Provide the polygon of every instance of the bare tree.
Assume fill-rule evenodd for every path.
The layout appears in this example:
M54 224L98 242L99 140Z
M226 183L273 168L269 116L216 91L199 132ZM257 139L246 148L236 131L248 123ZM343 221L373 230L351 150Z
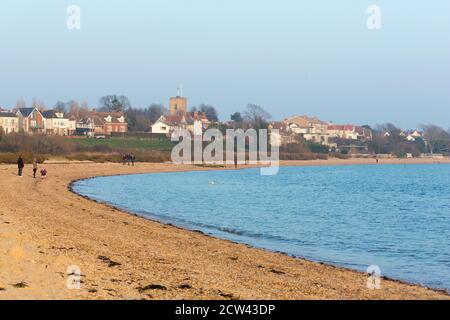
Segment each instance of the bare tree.
M44 104L45 103L39 100L33 99L31 106L32 107L36 108L40 111L44 111L46 109L46 105Z
M26 107L26 103L25 100L21 99L19 99L16 103L14 109L24 108Z
M112 95L109 95L102 97L99 102L100 104L100 109L101 111L110 112L124 112L131 107L131 104L128 98L128 97L121 95L122 96Z
M65 108L68 112L70 116L80 117L79 116L79 111L80 107L77 101L71 100L65 103Z
M66 108L66 103L65 103L61 101L57 101L54 107L54 110L65 113L67 111Z
M208 119L209 120L213 122L218 122L218 113L215 107L211 105L205 104L201 104L198 108L198 112L202 113L206 113L205 114Z
M156 122L161 116L166 114L168 110L162 105L160 104L151 104L146 111L146 115L147 117L150 121L152 123Z
M271 118L271 115L259 105L251 104L249 104L244 112L244 120L250 124L254 129L262 129L267 128L268 124L268 122Z
M420 126L423 131L423 135L426 142L429 148L430 153L440 153L449 152L450 144L450 134L440 127L432 124L427 125L422 125Z

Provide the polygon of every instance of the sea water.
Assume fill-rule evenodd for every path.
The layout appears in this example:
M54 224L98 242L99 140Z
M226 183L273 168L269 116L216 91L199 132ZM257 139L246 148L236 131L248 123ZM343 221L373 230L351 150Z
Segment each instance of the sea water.
M111 204L148 218L203 232L214 236L300 257L363 271L374 265L381 269L382 275L432 287L450 290L450 165L372 165L305 167L283 167L276 176L261 176L258 168L233 171L205 171L102 177L76 182L73 190L96 200Z

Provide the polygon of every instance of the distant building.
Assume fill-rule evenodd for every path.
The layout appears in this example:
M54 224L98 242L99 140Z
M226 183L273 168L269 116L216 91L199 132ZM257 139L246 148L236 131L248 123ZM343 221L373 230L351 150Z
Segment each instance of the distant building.
M171 97L169 103L169 114L172 115L183 115L187 114L188 102L186 97L182 97L180 94L175 97Z
M33 107L34 108L19 108L16 113L19 121L19 130L27 133L38 134L45 134L45 120L41 112L37 108Z
M124 114L119 112L96 112L94 108L89 117L94 124L94 130L95 134L100 135L110 135L113 133L126 133L128 130L128 124L125 120Z
M166 115L161 116L151 127L151 132L154 133L170 135L174 130L184 129L189 130L192 134L197 135L201 135L205 129L209 126L210 122L207 117L205 113L200 114L197 112L191 113L189 112L184 114Z
M284 123L288 126L290 130L297 134L301 135L305 140L325 145L329 145L329 141L328 124L315 117L311 118L306 116L295 116L284 120Z
M76 135L92 137L95 133L94 126L94 121L89 117L85 117L77 120L75 126L76 127L75 132Z
M423 135L422 132L418 131L419 130L415 130L411 132L406 136L406 140L411 141L409 142L414 142L418 139L423 139Z
M365 128L360 126L350 125L339 125L329 124L327 129L329 134L331 138L337 138L351 140L372 140L372 134L371 130Z
M6 111L7 110L2 109L0 112L0 131L4 131L2 132L6 134L17 133L19 130L19 121L18 117L14 113Z
M69 117L69 135L73 135L76 134L77 122L77 118L73 115Z
M45 134L50 135L55 135L66 136L70 134L69 118L65 117L64 113L54 110L49 110L41 112L45 120Z
M172 132L177 129L179 129L186 128L187 124L187 123L186 119L184 115L174 114L175 115L169 114L171 115L164 115L162 116L152 125L151 130L152 133L163 134L169 135Z
M114 112L98 112L94 109L89 115L76 121L75 124L76 130L76 134L78 135L95 136L93 135L107 136L113 133L124 133L128 132L128 124L125 119L124 113ZM70 118L68 122L69 126L73 126L74 118Z
M294 143L298 143L298 135L291 131L289 127L286 123L277 121L274 121L269 124L268 128L271 132L271 134L274 139L274 140L278 146L290 144ZM278 133L275 134L272 130L278 130Z

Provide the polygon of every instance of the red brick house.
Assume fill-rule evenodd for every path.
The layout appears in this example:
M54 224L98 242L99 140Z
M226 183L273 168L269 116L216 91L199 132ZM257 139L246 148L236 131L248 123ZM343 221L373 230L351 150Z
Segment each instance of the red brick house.
M19 130L27 133L42 134L46 133L45 132L45 119L40 111L36 108L19 108L16 113L16 114L19 119Z
M97 135L110 135L113 133L124 133L128 132L128 125L126 121L123 113L96 112L94 109L90 115L91 120L94 125L94 133Z

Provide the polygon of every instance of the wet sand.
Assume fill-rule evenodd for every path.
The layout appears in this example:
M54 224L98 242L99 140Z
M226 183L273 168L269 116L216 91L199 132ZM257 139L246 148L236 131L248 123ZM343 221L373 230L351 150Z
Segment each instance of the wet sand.
M367 290L367 275L353 271L312 262L262 250L147 220L87 199L70 192L68 187L73 180L103 175L198 170L206 169L192 166L177 166L169 164L139 164L132 168L120 164L68 163L45 164L49 174L46 180L32 179L31 165L26 165L24 178L16 177L16 166L0 165L0 299L450 299L447 294L418 286L382 279L380 290ZM283 165L336 165L374 163L374 159L283 162ZM80 289L67 290L68 266L80 267L82 281ZM446 160L421 160L381 160L380 163L397 163L450 162Z

